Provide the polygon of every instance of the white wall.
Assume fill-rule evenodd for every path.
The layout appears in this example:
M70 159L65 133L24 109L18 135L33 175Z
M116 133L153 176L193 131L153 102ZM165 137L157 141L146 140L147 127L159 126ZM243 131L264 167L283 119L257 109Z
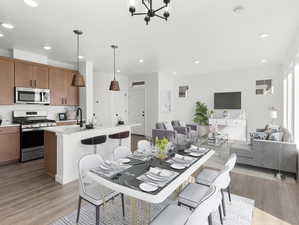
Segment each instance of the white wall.
M257 128L261 128L271 121L270 116L269 107L276 107L279 111L277 123L282 124L283 112L282 108L283 106L283 93L282 70L281 66L272 66L268 65L268 66L256 68L213 73L204 75L176 76L175 83L175 93L174 118L188 122L192 122L196 101L201 101L206 103L210 109L213 109L213 96L214 92L223 92L242 91L242 108L246 113L249 133ZM255 81L261 79L272 79L274 87L274 94L267 96L255 95ZM178 98L178 87L181 85L189 85L188 98Z
M159 110L158 103L158 96L159 88L158 73L149 73L147 74L138 74L130 75L129 78L129 86L131 86L132 82L137 82L144 81L145 83L145 97L146 95L145 104L145 135L148 136L152 136L152 130L155 126L155 124L158 120L159 115L158 114Z
M95 72L94 75L94 108L96 115L98 123L103 124L101 125L108 126L115 125L117 121L116 114L119 114L122 119L127 123L128 121L128 77L122 75L116 74L116 80L118 80L120 85L120 91L118 92L109 91L110 82L113 80L113 74L99 72Z

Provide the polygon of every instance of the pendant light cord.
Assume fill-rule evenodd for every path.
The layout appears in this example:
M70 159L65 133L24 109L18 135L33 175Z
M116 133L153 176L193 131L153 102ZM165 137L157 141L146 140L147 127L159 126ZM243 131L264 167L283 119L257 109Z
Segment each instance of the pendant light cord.
M77 34L77 68L79 74L79 34Z
M114 81L115 79L115 73L116 67L116 63L115 60L116 62L115 57L115 48L113 48L114 52Z

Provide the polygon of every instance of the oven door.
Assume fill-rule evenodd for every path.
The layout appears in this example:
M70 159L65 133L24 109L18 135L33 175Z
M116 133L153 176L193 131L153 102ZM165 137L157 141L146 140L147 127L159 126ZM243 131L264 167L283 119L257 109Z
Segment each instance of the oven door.
M43 158L44 152L44 131L39 129L27 129L29 130L24 129L21 133L21 162L23 162L36 159Z

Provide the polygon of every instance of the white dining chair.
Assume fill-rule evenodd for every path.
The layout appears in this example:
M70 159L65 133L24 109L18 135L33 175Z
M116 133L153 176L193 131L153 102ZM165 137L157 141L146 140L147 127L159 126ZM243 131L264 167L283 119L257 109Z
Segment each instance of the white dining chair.
M116 161L122 158L124 158L132 154L131 149L130 151L129 147L125 146L120 146L115 149L114 150L114 154L113 152L114 158L115 162Z
M145 140L139 140L137 146L138 150L146 151L150 151L151 149L151 143L149 141Z
M164 225L168 224L175 225L205 225L207 224L212 225L212 218L211 214L220 203L221 201L221 195L219 191L215 186L211 186L207 191L203 197L201 202L197 206L193 212L185 208L174 205L169 205L157 216L154 219L151 223L151 225Z
M215 170L208 168L204 168L198 175L196 178L196 183L202 184L203 185L210 186L219 174L220 172L219 170ZM229 168L229 172L227 180L227 185L223 186L222 189L222 196L224 190L228 190L227 191L230 203L231 202L231 198L230 183L231 179L230 177L230 173L233 169L235 166L237 160L237 156L236 153L232 153L225 165L225 166ZM224 211L224 215L226 214L225 209L225 201L223 204ZM224 197L223 200L224 202Z
M215 180L211 185L210 187L208 186L195 183L191 183L187 185L179 195L178 198L178 205L181 206L181 205L189 207L191 210L195 209L202 200L211 186L212 186L216 187L219 192L222 195L221 191L223 186L227 185L227 178L229 175L229 167L225 167L219 174L217 178ZM223 195L217 206L213 211L217 211L217 207L218 209L221 224L223 224L223 218L221 210L221 202L223 199Z
M87 173L93 168L98 167L103 161L100 155L96 154L92 154L84 156L80 159L79 164L79 198L77 216L76 221L78 224L79 220L81 207L81 203L82 199L90 203L96 207L96 225L100 225L100 206L109 201L113 199L119 195L121 196L123 217L125 216L124 205L124 198L123 194L113 191L103 186L98 183L93 181L87 177Z

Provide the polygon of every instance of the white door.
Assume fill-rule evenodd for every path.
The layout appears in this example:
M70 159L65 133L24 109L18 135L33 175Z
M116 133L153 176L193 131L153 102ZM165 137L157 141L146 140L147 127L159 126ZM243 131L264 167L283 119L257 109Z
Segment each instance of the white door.
M132 129L132 133L135 134L141 135L145 135L145 90L144 86L139 86L141 87L134 87L129 90L129 108L128 106L129 114L129 123L138 123L142 125L134 127Z

